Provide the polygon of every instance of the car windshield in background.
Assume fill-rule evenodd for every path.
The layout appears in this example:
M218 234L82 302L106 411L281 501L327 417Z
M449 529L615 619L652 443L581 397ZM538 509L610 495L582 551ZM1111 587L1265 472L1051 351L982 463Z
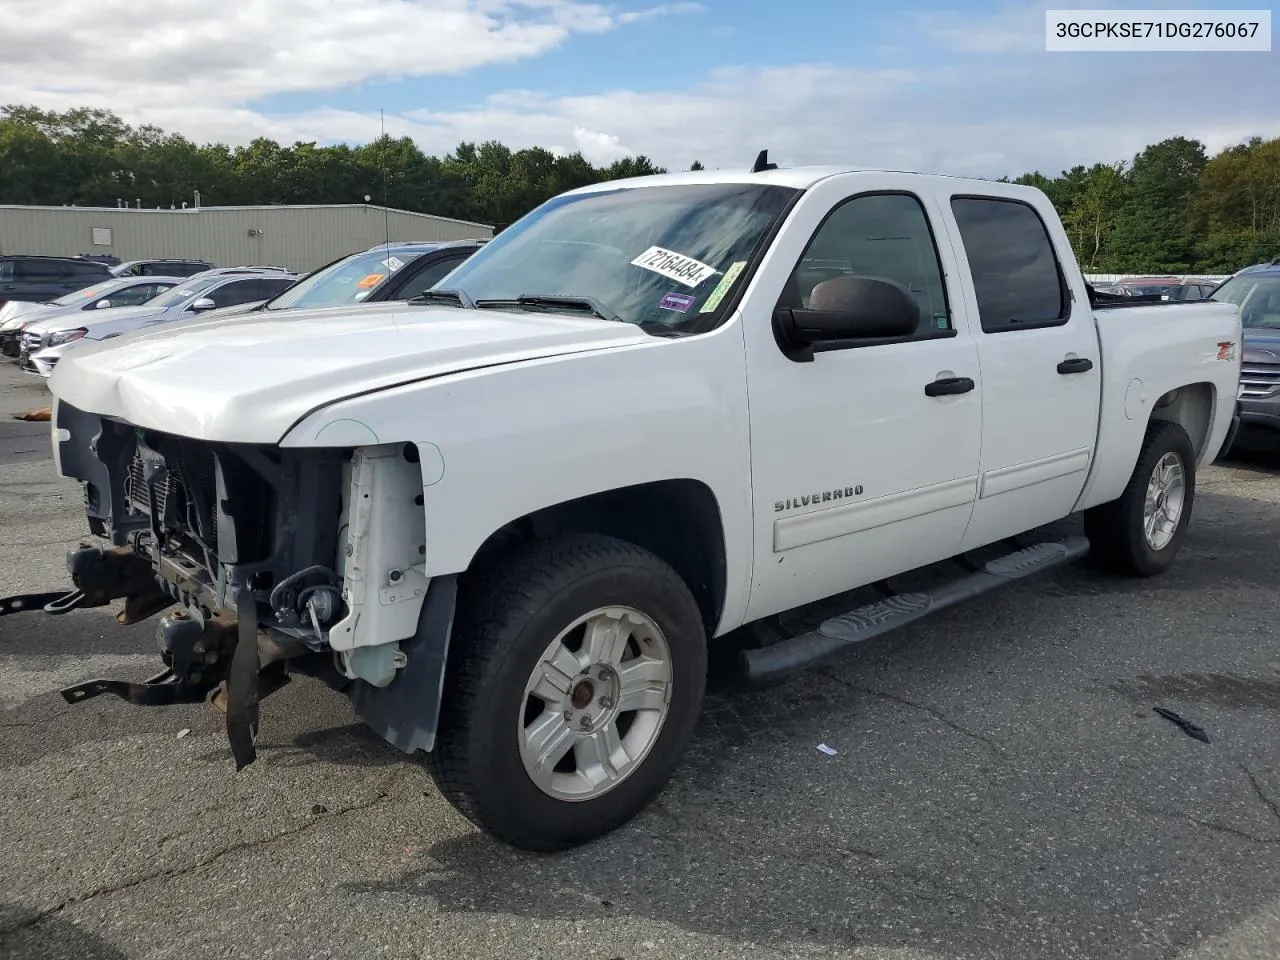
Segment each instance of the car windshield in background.
M51 301L52 304L59 306L72 306L87 302L92 299L110 291L117 289L120 285L112 281L103 282L67 294Z
M349 305L367 299L374 291L394 274L428 248L407 253L381 248L351 256L318 270L269 302L266 309L272 310Z
M1211 300L1239 305L1242 324L1247 329L1280 329L1280 276L1241 275L1227 281L1210 295Z
M158 307L166 309L180 305L192 299L211 286L226 278L222 275L199 278L183 283L153 298L144 304L149 307Z
M559 312L596 312L631 323L678 330L719 309L772 226L798 191L791 188L756 184L715 184L625 188L558 197L540 206L498 235L436 287L458 291L464 302L518 309L541 309ZM564 298L558 303L515 303L521 298Z

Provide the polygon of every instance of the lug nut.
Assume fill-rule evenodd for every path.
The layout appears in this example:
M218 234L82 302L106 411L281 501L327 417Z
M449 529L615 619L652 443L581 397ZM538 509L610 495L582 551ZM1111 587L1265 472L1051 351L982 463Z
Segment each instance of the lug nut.
M607 709L613 706L613 702L610 696L603 696L599 698L599 705L603 708Z
M592 718L588 715L583 715L580 721L580 725L584 728L590 727L592 722Z
M607 668L602 668L598 674L598 679L602 681L606 681L610 679L612 675L612 671Z
M573 711L569 709L565 709L563 713L563 719L567 722L571 722L573 718Z

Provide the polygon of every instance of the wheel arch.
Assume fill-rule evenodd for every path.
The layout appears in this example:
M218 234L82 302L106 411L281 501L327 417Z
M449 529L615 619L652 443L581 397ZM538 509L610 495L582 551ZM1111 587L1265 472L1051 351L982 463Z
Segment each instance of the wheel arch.
M1197 463L1201 465L1212 452L1208 448L1213 423L1217 389L1212 383L1198 382L1175 388L1163 394L1153 407L1147 429L1158 420L1179 424L1187 434L1196 453Z
M479 569L519 543L570 534L597 533L612 536L648 550L670 565L688 586L698 605L709 637L715 634L724 613L728 574L723 516L715 494L705 482L692 479L667 479L608 490L549 505L508 522L486 538L459 579L464 585L469 572Z

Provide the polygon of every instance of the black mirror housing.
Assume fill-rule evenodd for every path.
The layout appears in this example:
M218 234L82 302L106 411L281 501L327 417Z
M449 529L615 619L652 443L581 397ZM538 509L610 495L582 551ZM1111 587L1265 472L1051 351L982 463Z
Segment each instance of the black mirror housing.
M915 298L902 286L889 280L868 277L846 276L823 281L813 288L808 308L780 308L775 317L780 332L792 345L801 346L830 342L890 339L909 336L917 331L920 320L920 308Z

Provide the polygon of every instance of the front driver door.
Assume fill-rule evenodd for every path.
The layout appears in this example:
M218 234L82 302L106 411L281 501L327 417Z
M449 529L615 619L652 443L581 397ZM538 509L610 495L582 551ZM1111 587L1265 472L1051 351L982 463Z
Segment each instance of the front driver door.
M807 192L765 263L742 317L749 385L755 556L749 620L887 577L955 553L969 519L977 491L981 387L976 345L964 318L962 293L943 279L957 273L949 245L936 243L938 214L930 197L895 189L902 181L862 174L825 180ZM774 305L804 306L817 283L840 274L886 278L906 286L920 306L916 334L891 342L869 342L816 353L810 363L789 359L777 343L771 323ZM937 380L955 380L964 392L930 396L925 387Z

